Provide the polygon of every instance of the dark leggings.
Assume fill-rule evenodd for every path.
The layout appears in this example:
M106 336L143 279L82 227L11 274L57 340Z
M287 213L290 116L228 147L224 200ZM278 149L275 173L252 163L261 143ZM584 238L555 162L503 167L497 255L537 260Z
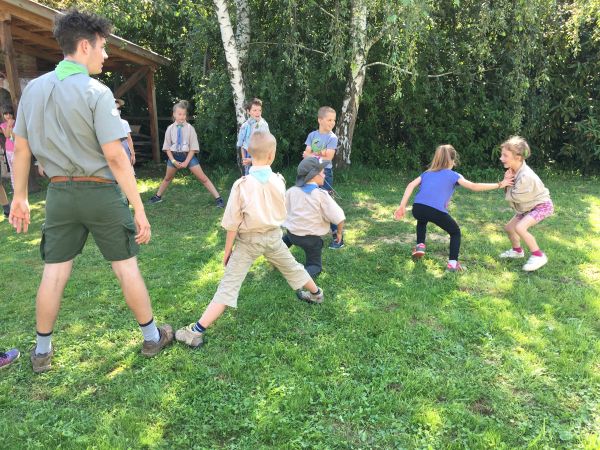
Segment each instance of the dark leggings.
M304 250L306 259L304 266L306 270L313 279L313 280L322 272L322 255L323 241L321 237L312 235L304 236L298 236L289 232L283 236L283 240L288 248L295 244Z
M461 242L461 233L460 228L454 219L448 214L426 205L416 203L413 204L412 213L417 222L417 243L425 243L427 227L428 222L432 222L445 231L450 235L450 241L449 260L458 260L458 256Z

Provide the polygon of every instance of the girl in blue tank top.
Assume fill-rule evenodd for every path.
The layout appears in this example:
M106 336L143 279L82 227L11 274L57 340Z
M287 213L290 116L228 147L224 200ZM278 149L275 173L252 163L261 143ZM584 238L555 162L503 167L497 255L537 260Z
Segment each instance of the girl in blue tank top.
M412 213L417 222L417 236L416 245L411 255L418 259L425 255L425 243L427 224L431 221L450 235L449 261L448 259L447 270L452 272L464 270L458 261L461 238L460 228L454 219L448 214L448 206L457 184L473 191L483 191L503 188L512 185L514 178L508 177L497 183L474 183L467 180L460 174L452 170L458 161L458 155L453 146L448 144L437 147L432 161L427 171L423 172L419 177L410 182L407 186L400 204L394 214L395 220L400 220L405 216L407 203L416 187L420 187L413 204Z

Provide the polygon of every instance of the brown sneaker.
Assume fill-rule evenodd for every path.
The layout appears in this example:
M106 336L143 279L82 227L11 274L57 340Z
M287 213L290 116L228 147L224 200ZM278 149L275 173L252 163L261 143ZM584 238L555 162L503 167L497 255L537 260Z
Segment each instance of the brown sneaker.
M54 352L54 347L51 348L50 352L42 354L36 354L35 352L36 346L34 345L31 350L31 354L30 359L31 359L32 367L34 373L40 373L45 372L51 369L51 362Z
M163 348L172 343L173 339L173 331L171 326L167 324L158 327L160 338L158 342L146 341L143 342L141 353L146 357L150 357L154 356L160 352Z

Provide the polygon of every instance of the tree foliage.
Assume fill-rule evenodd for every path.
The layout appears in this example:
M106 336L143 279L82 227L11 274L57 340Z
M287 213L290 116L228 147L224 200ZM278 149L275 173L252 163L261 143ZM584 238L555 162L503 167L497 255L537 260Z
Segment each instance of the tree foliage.
M600 57L600 0L469 0L401 0L395 1L365 0L369 8L368 37L377 37L367 57L368 70L353 141L353 161L416 170L426 164L437 145L451 142L458 150L465 166L486 167L496 164L498 144L512 134L525 135L533 149L533 163L584 170L600 169ZM298 162L306 134L316 127L316 108L326 104L340 110L351 57L350 0L248 0L252 33L244 75L246 95L264 99L263 113L279 142L279 159L285 164ZM108 16L116 24L116 33L173 59L173 65L162 70L158 80L159 107L168 115L171 103L178 98L193 99L198 133L213 162L234 164L236 121L217 21L211 1L87 0L86 7ZM45 2L64 8L77 3L73 1Z

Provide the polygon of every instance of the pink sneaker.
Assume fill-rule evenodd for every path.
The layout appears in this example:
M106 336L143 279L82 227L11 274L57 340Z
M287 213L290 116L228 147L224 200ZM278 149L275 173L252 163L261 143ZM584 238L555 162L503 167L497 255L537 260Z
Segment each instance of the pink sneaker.
M454 266L449 263L448 262L446 270L449 272L461 272L467 270L461 266L459 262L457 262L455 266Z
M0 355L0 369L3 368L7 367L11 364L17 359L19 358L20 354L19 350L15 348L8 350L5 352L1 352Z
M417 244L415 248L413 249L412 253L412 257L418 259L422 258L425 254L425 248L426 248L425 244Z

